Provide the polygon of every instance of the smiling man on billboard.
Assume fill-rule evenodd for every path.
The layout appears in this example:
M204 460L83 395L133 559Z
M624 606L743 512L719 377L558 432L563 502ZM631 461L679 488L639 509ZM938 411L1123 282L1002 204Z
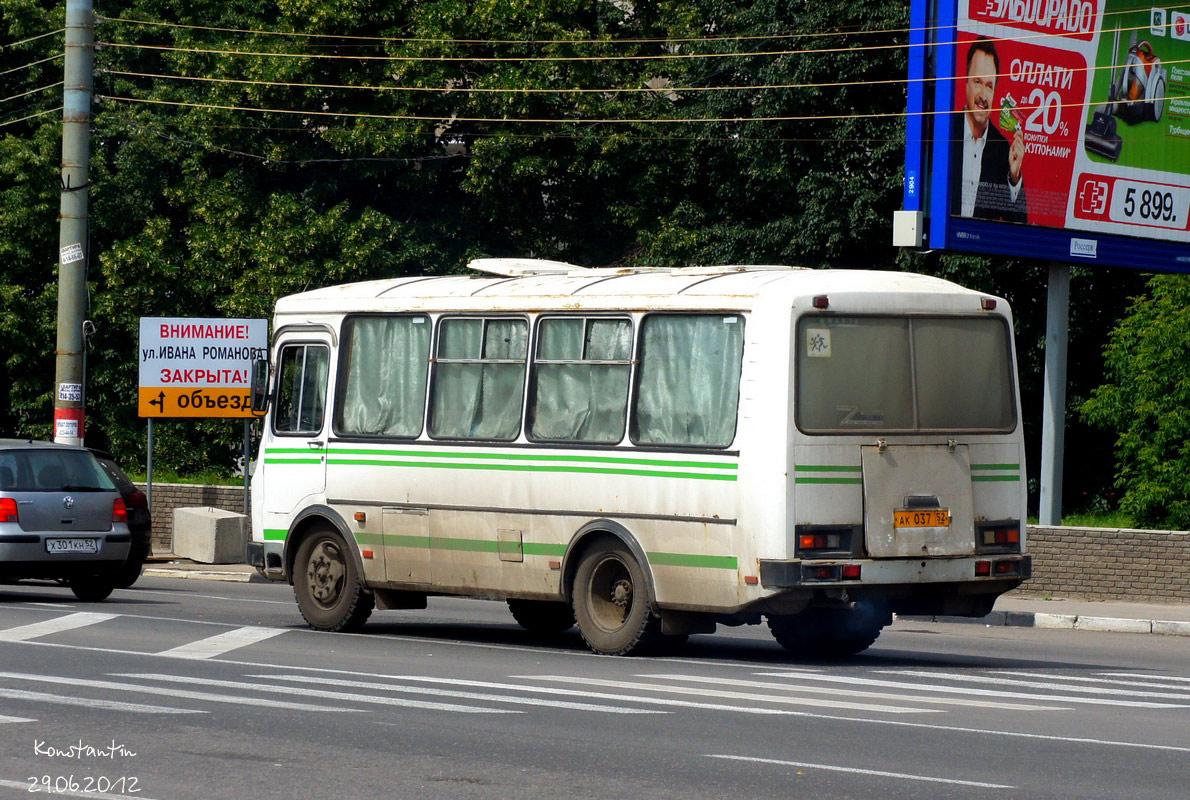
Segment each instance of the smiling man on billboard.
M1010 130L1012 137L1011 143L990 120L995 107L995 87L1001 73L999 56L992 40L981 37L972 43L967 52L963 124L961 188L959 195L960 216L1023 223L1027 222L1026 199L1023 175L1025 144L1023 138L1016 133L1018 122L1010 103L1003 108L1000 124Z

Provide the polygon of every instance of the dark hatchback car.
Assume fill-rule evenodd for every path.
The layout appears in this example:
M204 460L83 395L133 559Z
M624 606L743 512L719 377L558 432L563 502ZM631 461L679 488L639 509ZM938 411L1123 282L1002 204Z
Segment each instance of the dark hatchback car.
M115 484L123 499L127 510L127 524L132 537L129 555L114 584L116 588L126 588L132 585L140 576L143 567L151 552L151 517L146 494L137 487L118 465L110 454L100 450L89 448L104 470Z
M128 511L117 487L93 454L84 448L45 442L0 439L0 582L34 578L64 580L81 601L103 601L112 591L129 556L132 537L127 523Z

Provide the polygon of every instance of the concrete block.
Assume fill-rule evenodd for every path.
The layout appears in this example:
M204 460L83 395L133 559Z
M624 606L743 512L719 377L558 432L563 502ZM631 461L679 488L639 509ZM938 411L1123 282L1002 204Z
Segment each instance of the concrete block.
M1079 616L1074 627L1079 630L1128 633L1152 633L1152 620L1146 620L1086 616Z
M211 507L174 508L173 521L173 551L177 556L201 563L216 564L243 563L248 536L248 521L246 515Z
M1152 623L1152 633L1165 635L1190 636L1190 621L1174 621L1154 620Z
M1072 615L1045 613L1035 613L1033 621L1033 627L1049 629L1074 629L1077 618L1077 615Z

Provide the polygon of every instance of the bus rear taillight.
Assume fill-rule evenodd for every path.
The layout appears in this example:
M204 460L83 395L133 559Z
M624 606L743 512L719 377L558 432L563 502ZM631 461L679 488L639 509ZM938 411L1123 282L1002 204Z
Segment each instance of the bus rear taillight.
M847 564L842 566L841 577L845 580L859 580L861 576L861 564Z
M976 542L979 553L1019 553L1021 549L1021 526L1019 520L1006 520L1004 521L982 523L978 525L976 535Z
M797 525L795 531L797 556L801 558L852 558L857 556L853 552L853 544L856 540L855 531L858 526Z

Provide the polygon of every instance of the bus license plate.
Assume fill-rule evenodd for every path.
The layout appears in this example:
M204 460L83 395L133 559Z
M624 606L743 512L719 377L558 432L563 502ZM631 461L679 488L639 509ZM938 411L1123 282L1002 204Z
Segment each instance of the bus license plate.
M83 553L94 554L98 552L98 540L93 538L73 538L69 539L46 539L45 544L48 553Z
M894 528L948 527L950 523L949 509L915 509L913 510L894 510Z

